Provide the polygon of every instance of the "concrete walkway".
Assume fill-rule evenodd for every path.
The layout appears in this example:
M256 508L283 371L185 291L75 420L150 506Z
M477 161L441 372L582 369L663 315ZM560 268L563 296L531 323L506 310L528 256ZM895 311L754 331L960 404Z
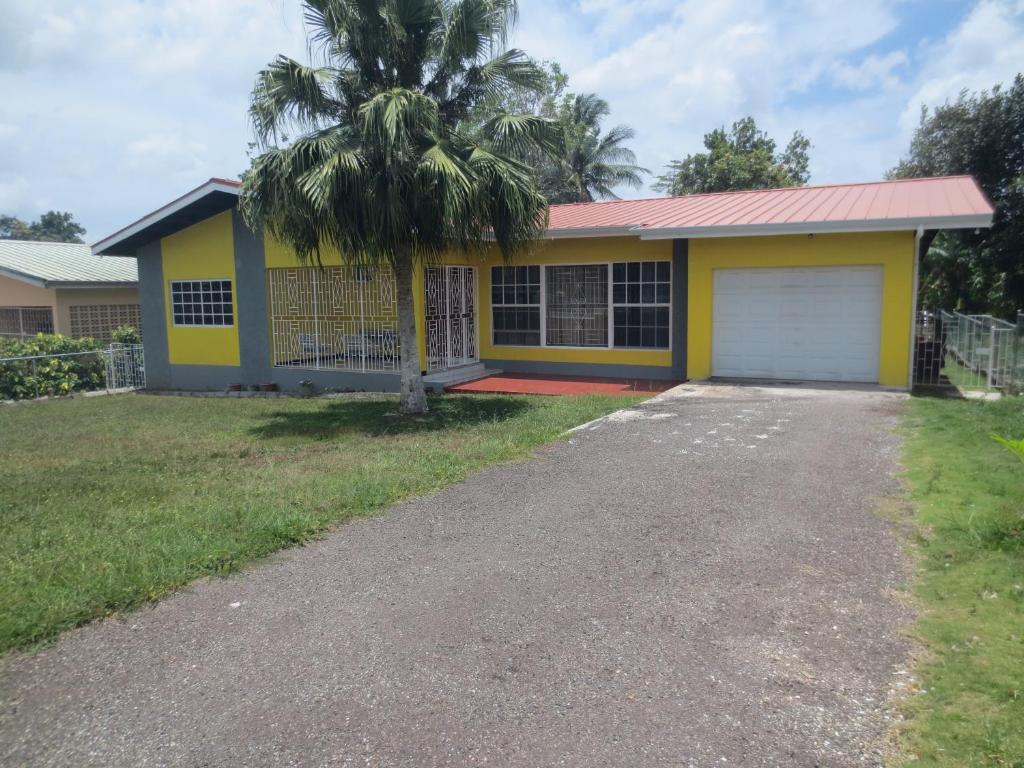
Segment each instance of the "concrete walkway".
M861 766L878 764L886 700L906 653L897 628L908 616L890 594L907 576L896 537L873 510L878 498L896 492L897 425L903 398L888 393L716 387L681 387L651 403L590 426L524 464L495 467L448 491L393 508L381 517L344 525L319 543L280 554L236 577L202 582L152 608L82 628L40 654L9 657L0 673L0 765L85 766Z

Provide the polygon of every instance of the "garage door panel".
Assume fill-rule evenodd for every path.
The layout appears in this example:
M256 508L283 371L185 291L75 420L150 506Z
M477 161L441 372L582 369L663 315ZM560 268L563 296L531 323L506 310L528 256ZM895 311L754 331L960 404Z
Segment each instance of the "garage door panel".
M876 266L738 269L714 271L712 374L720 376L822 380L877 381L880 337L882 269Z

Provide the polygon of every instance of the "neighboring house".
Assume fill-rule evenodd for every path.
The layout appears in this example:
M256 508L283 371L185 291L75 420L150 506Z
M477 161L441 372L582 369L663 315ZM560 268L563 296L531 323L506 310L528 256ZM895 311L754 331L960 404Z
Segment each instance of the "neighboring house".
M421 358L429 382L479 374L480 363L490 368L532 373L678 379L716 376L868 382L899 388L909 387L919 238L930 229L989 227L994 212L972 178L952 177L552 206L547 240L514 264L505 264L496 249L483 259L452 253L441 264L419 269L416 306ZM395 287L391 274L341 266L337 254L324 254L325 267L301 266L287 247L248 229L237 211L239 183L216 178L94 245L94 253L138 258L148 380L153 388L216 389L231 383L275 383L288 390L307 378L320 387L387 390L399 388Z
M132 260L102 257L93 254L89 246L82 244L0 239L0 336L24 338L39 333L60 333L73 338L88 337L108 341L113 330L122 325L141 326L136 264Z

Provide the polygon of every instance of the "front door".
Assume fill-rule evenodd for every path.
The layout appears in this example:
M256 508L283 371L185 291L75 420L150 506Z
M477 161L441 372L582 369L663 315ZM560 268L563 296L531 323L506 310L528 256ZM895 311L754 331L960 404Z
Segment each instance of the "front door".
M473 363L478 361L475 313L476 268L472 267L457 266L427 267L425 277L425 292L427 367L431 372Z

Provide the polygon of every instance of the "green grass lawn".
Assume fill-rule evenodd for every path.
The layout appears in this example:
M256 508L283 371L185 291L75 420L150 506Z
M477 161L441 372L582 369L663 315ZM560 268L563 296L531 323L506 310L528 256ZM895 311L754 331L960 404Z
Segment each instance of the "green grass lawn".
M339 521L379 510L395 501L457 482L474 470L496 462L520 459L571 427L642 399L634 397L447 396L432 398L428 417L409 419L395 414L397 400L383 395L332 400L187 398L124 395L0 407L0 651L31 645L88 620L156 598L202 575L229 572L251 559L306 540Z
M902 744L915 766L990 766L1004 768L1024 766L1024 462L989 437L993 432L1012 438L1024 438L1024 398L1007 398L994 402L930 398L913 398L905 428L907 474L920 525L920 571L917 590L922 612L915 632L926 648L918 668L922 692L905 702L908 720L901 733Z

